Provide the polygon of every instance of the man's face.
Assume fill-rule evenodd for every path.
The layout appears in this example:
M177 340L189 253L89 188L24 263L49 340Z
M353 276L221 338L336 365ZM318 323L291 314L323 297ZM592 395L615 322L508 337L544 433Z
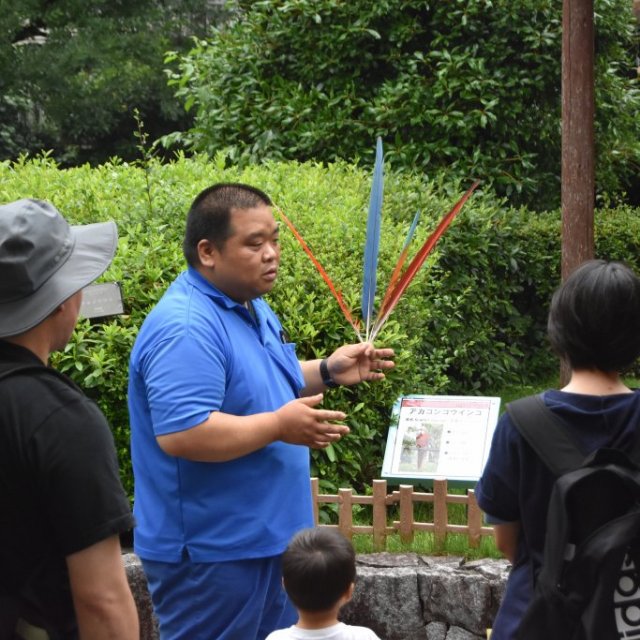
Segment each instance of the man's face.
M237 302L243 303L258 297L271 290L275 282L280 259L279 228L274 218L270 206L260 206L249 209L232 209L230 221L232 233L220 250L211 245L210 252L213 267L208 274L208 278L215 286Z

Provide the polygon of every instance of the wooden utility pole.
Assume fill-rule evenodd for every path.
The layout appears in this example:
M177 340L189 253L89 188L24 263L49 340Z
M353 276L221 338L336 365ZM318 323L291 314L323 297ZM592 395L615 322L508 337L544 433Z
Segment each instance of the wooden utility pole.
M561 182L562 220L562 279L566 278L578 265L594 256L594 202L595 180L594 117L595 108L594 91L594 19L593 0L563 0L562 81L562 159Z
M562 225L562 243L561 272L563 280L583 262L594 257L595 152L594 129L595 100L594 95L594 15L593 0L563 0L562 49L562 158L561 181ZM569 381L570 373L568 366L563 362L560 372L560 384L562 388Z

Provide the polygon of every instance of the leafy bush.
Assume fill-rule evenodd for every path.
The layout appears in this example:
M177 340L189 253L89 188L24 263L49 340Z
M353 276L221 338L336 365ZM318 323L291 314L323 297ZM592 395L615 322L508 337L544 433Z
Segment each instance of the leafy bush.
M384 382L327 391L325 405L346 410L352 434L327 450L312 452L314 473L321 478L323 492L350 485L359 491L380 473L390 409L397 396L410 393L480 393L545 373L557 365L545 347L544 330L547 302L559 278L560 213L535 214L509 208L489 191L476 191L405 294L377 342L394 347L397 365ZM310 163L271 163L243 168L225 168L222 154L213 163L202 157L164 165L152 161L144 167L112 162L93 169L86 166L61 171L51 158L0 164L0 203L28 196L50 200L74 223L114 219L120 234L119 250L104 279L122 282L126 314L100 322L81 320L68 347L54 358L55 365L75 379L102 407L112 425L126 488L132 494L127 403L128 356L140 323L184 265L180 247L186 211L197 192L216 181L243 181L264 188L294 222L354 310L359 304L370 174L342 162L326 166ZM321 357L355 337L325 285L291 234L282 228L283 259L278 282L269 299L303 358ZM379 288L386 284L416 209L424 212L414 243L423 241L467 185L432 182L413 176L392 173L386 180L380 253ZM628 261L640 268L640 218L637 211L624 207L599 211L595 222L599 255Z
M471 176L483 178L499 193L539 211L559 205L560 147L561 3L550 0L452 0L444 3L421 0L351 0L271 0L240 3L245 10L234 23L215 29L211 38L198 41L187 56L169 55L176 93L196 116L192 129L166 137L165 143L181 142L191 149L214 155L223 148L231 161L282 160L373 160L373 139L380 134L384 138L386 154L392 166L436 174L441 171L468 181ZM598 193L620 194L637 182L640 164L640 96L637 79L628 77L633 59L633 18L627 0L596 1L597 183Z

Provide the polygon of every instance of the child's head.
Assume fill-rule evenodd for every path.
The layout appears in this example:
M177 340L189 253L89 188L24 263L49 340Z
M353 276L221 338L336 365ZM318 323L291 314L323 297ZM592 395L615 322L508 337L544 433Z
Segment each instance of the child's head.
M294 536L283 555L282 562L282 570L285 589L292 602L300 611L323 611L331 609L350 589L355 580L356 575L354 550L350 542L337 530L326 528L313 528L300 531Z
M556 353L568 362L572 369L596 369L607 372L619 372L629 367L640 354L640 280L630 268L619 262L609 262L602 260L592 260L586 262L573 272L557 290L552 299L548 321L548 334L551 345Z

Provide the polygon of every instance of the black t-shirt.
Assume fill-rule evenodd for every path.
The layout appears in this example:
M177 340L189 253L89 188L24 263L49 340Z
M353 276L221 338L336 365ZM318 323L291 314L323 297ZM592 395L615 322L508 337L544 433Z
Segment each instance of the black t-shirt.
M112 434L102 413L69 379L44 366L34 354L23 348L0 340L0 376L6 371L19 367L29 368L0 379L0 596L19 597L32 623L63 632L76 626L74 616L65 557L131 528L133 521L128 501L119 479L117 458Z

